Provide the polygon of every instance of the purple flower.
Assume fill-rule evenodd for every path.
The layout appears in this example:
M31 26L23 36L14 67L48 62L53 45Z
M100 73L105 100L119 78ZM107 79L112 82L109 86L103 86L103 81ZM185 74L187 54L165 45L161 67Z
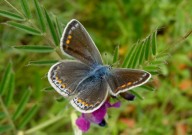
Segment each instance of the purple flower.
M118 108L120 107L121 103L119 102L117 102L113 104L110 104L107 100L100 108L95 111L91 113L82 113L81 117L80 117L76 120L76 124L79 128L81 130L84 132L88 131L89 127L90 129L90 124L93 123L98 124L102 126L105 125L105 121L104 118L107 112L107 109L111 107Z

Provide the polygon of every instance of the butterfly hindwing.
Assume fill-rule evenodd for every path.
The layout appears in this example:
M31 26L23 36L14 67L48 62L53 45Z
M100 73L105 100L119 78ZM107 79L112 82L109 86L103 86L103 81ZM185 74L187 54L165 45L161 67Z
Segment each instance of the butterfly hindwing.
M90 113L94 111L100 107L105 101L107 97L108 93L108 85L105 79L103 78L99 78L92 76L86 79L80 84L78 85L76 91L77 89L78 94L77 95L74 99L71 100L71 104L78 110L81 112L86 113Z
M115 68L117 69L112 69L108 76L106 77L107 81L111 89L111 94L115 96L117 96L119 93L124 92L131 89L139 86L144 84L150 79L151 75L151 74L147 72L142 70L127 69L119 68Z
M75 91L76 87L81 80L86 77L90 69L88 66L80 62L74 61L62 61L64 62L59 62L52 66L50 69L48 73L48 79L53 88L60 94L63 96L71 96L77 93Z
M67 25L64 31L60 42L61 42L60 44L62 52L66 53L71 56L77 59L90 66L92 66L96 64L102 64L102 61L101 56L97 48L86 30L80 22L74 19L67 24Z

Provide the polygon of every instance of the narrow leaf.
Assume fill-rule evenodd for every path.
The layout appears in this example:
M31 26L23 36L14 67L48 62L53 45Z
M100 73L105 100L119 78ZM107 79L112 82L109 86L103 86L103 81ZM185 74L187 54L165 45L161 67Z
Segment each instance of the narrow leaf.
M138 44L137 47L136 51L135 51L133 56L134 56L132 59L132 61L130 65L131 68L135 68L138 64L139 62L139 58L141 53L142 45Z
M15 113L13 115L13 120L16 120L22 113L23 112L26 105L29 99L31 93L29 89L28 88L22 96L18 106Z
M145 85L141 85L143 86L139 86L142 88L149 91L154 91L155 90L154 87L147 86Z
M41 53L47 53L52 52L55 50L53 48L48 46L34 45L23 45L19 46L14 46L14 48L24 51L28 52Z
M145 44L145 60L148 60L150 53L150 35L146 40L144 46Z
M12 65L13 64L9 63L8 66L7 66L2 79L0 86L0 95L3 95L4 92L8 85L8 84L10 77Z
M38 108L38 105L35 105L24 115L22 120L21 123L19 123L18 127L21 129L22 128L29 122L38 110L39 106Z
M47 87L42 90L44 91L49 92L54 90L53 87Z
M14 73L11 73L10 78L10 80L8 84L9 88L7 89L7 93L5 101L6 106L8 107L11 103L13 99L14 92L15 82L15 77Z
M61 96L61 97L56 98L57 103L58 102L62 102L65 101L65 98Z
M62 34L62 29L61 25L58 20L56 16L55 22L56 20L55 24L56 22L57 33L58 31L59 38L61 38Z
M144 67L144 70L151 72L157 72L159 69L157 66L153 65L149 66Z
M57 60L49 60L45 61L31 61L27 64L30 65L39 66L52 65L56 63L57 62L59 61Z
M0 125L0 134L1 134L8 131L12 129L12 126L8 125Z
M31 18L31 14L27 0L20 0L21 6L23 10L25 15L28 19Z
M113 63L117 62L119 53L119 47L118 45L115 49L113 59Z
M23 21L24 19L22 17L17 14L10 12L2 10L0 10L0 16L1 16L14 20L19 21Z
M152 51L153 55L156 55L156 50L157 46L156 37L157 31L155 31L152 36Z
M143 100L143 97L133 90L130 90L130 92L138 98L142 100Z
M141 45L141 50L139 58L139 64L142 64L144 60L145 56L145 45L144 47L145 43L143 41Z
M31 27L27 26L24 25L19 23L13 22L6 22L8 23L4 23L10 26L14 27L23 31L30 34L35 35L42 35L40 34L42 33L37 30Z
M38 18L39 23L41 27L41 29L44 33L46 30L46 26L43 14L42 9L38 1L39 0L34 0L35 7Z
M134 53L134 51L136 47L136 45L133 45L130 49L126 56L126 57L122 65L122 67L126 68L127 67L128 67L130 61L132 56Z
M46 10L45 9L45 14L46 18L49 28L51 34L54 42L57 47L59 44L59 38L58 37L55 29L52 21Z

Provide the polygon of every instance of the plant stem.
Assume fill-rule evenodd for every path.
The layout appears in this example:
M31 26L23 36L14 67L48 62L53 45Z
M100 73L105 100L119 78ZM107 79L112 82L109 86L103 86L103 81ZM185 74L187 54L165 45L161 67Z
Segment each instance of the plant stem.
M12 126L14 134L16 134L17 131L14 123L11 118L11 117L3 101L1 95L0 97L0 103L2 107L3 111L7 117L8 120L10 125Z
M58 116L57 116L47 121L36 126L32 128L27 130L26 132L25 130L25 134L31 134L35 132L48 126L63 118L64 116L65 115L60 115Z

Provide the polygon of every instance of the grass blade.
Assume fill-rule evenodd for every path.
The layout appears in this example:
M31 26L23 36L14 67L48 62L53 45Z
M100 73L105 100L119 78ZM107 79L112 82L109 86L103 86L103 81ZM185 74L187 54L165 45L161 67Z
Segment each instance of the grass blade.
M157 52L156 47L157 49L157 44L156 39L157 31L155 31L152 35L152 51L153 55L156 55L156 50Z
M20 124L18 125L19 129L23 128L31 119L35 114L37 111L39 107L37 106L39 105L34 105L23 117L23 118Z
M19 21L23 21L24 19L22 17L17 14L10 12L2 10L0 10L0 16L1 16L14 20Z
M10 79L12 65L11 62L10 62L7 67L4 73L0 86L0 95L4 95L3 94L8 85L8 83Z
M22 113L23 112L26 105L29 99L31 93L29 89L27 90L26 90L24 94L22 96L18 106L16 112L14 113L12 118L14 119L12 120L16 120Z
M10 80L8 84L9 88L7 92L6 99L5 98L5 103L7 107L11 104L13 98L15 85L15 74L13 73L11 73L10 78Z
M27 26L24 25L19 23L13 22L6 22L8 23L4 23L7 24L9 26L11 26L21 30L27 33L34 35L41 35L41 32L31 27Z
M59 61L57 60L49 60L45 61L31 61L27 64L30 65L39 66L52 65L56 63L57 62Z
M118 45L115 49L113 59L113 63L117 62L119 55L118 57L119 53L119 47Z
M54 42L57 47L59 44L59 40L58 36L56 32L56 30L51 19L46 10L45 9L45 14L46 18L49 28L51 34Z
M31 13L29 7L29 6L26 0L20 0L21 6L23 10L25 15L28 19L31 18Z
M38 1L39 0L34 0L35 7L38 18L39 23L41 27L41 29L44 33L46 30L46 26L43 14L42 9Z
M47 46L33 45L23 45L19 46L14 46L14 48L24 51L28 52L41 53L47 53L52 52L55 50L51 47Z

